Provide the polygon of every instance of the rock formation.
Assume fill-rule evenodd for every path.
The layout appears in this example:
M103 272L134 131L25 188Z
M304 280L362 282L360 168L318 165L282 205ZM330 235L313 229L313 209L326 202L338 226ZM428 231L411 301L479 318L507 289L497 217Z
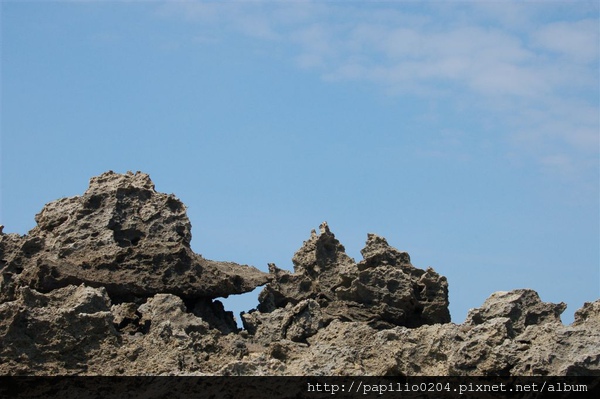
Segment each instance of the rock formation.
M2 236L2 276L0 298L2 302L14 300L18 286L26 286L43 293L72 285L84 284L91 287L103 287L114 302L135 302L160 293L170 293L189 301L207 304L214 298L247 292L267 282L268 275L254 268L227 262L216 262L204 259L190 249L191 226L183 204L173 195L157 193L148 175L143 173L118 174L109 172L91 179L89 189L81 196L61 199L46 205L36 217L37 226L23 237L12 234Z
M357 264L346 254L343 246L325 223L320 226L320 235L313 230L310 237L292 258L295 274L284 271L271 264L269 268L273 278L259 296L258 311L242 315L245 329L257 337L266 336L266 342L278 338L301 342L335 320L364 322L377 330L397 326L417 327L425 324L446 323L450 322L448 307L448 288L446 279L431 269L424 271L411 265L409 255L389 246L385 239L370 233L365 247L361 252L365 259Z
M0 374L24 375L460 375L600 375L600 300L585 304L568 327L559 320L566 305L542 302L535 291L525 289L492 294L480 308L471 310L463 325L451 323L448 308L448 282L431 268L424 270L412 266L409 255L390 246L384 238L369 233L359 263L350 258L325 222L293 256L294 273L269 264L269 274L249 266L207 260L190 250L191 226L182 203L175 196L157 193L148 175L107 173L91 179L89 189L81 196L61 199L46 205L36 217L37 226L24 236L0 233ZM216 298L250 291L264 284L256 309L242 315L243 329L238 329L233 317Z

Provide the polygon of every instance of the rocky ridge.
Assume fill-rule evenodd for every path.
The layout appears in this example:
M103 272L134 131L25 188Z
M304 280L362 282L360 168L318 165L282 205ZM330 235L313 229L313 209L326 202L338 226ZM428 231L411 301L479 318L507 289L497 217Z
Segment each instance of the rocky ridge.
M108 172L92 179L84 195L51 202L36 216L37 226L24 236L0 233L0 374L21 375L489 375L600 375L600 300L582 306L571 325L564 326L559 317L567 305L542 302L535 291L527 289L493 293L480 308L472 309L463 325L451 323L448 307L448 281L432 269L421 270L411 264L409 255L390 246L384 238L369 233L359 263L349 257L326 223L312 233L293 257L294 273L269 264L269 274L246 265L208 260L190 250L191 226L183 204L175 196L157 193L148 175L139 172L123 174ZM264 285L256 309L241 315L244 328L238 329L232 313L225 310L218 298L250 291Z

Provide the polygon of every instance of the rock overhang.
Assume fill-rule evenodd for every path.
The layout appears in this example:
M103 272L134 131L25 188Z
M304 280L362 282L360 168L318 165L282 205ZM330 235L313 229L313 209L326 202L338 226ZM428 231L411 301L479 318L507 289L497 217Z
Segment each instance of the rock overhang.
M12 239L20 242L21 251L12 262L21 272L11 274L15 284L28 286L45 292L68 285L84 283L91 286L104 286L111 295L119 298L146 297L161 293L170 293L186 298L215 298L248 292L266 283L270 276L251 266L208 260L190 250L191 226L184 204L174 195L157 192L148 174L139 172L120 174L110 171L90 179L89 187L83 195L61 199L47 204L36 216L37 225L25 236Z

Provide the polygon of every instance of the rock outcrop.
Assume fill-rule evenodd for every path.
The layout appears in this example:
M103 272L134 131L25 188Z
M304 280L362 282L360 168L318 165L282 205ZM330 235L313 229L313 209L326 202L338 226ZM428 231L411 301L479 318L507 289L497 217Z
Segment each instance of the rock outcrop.
M600 376L600 300L584 304L571 325L564 326L559 317L567 305L542 302L535 291L527 289L493 293L480 308L472 309L463 325L451 323L448 308L448 281L430 268L423 270L412 265L408 254L391 247L384 238L369 233L359 263L350 258L325 222L318 235L314 230L293 258L294 273L269 264L269 274L248 266L208 260L190 250L191 228L184 206L176 197L156 192L149 176L142 173L117 174L110 172L91 179L89 189L80 197L65 198L46 205L36 217L37 226L25 236L0 233L0 374L19 375L399 375L485 375L593 375ZM242 315L242 331L217 298L249 291L264 284L256 309Z
M267 276L256 269L225 262L208 261L190 249L191 227L184 205L173 195L157 193L148 175L143 173L118 174L109 172L90 180L90 186L83 196L64 198L46 205L36 217L37 226L20 240L13 238L11 244L19 249L9 261L7 267L19 283L46 292L72 284L83 284L105 287L111 297L126 298L145 297L159 293L171 293L187 299L219 297L247 292L267 282Z
M47 204L36 217L37 226L22 238L15 234L3 235L0 244L2 254L2 280L0 284L0 301L5 302L15 299L17 287L26 286L43 293L72 285L81 285L104 288L113 302L136 302L160 293L170 293L188 301L203 304L204 312L220 311L218 303L212 304L212 299L250 291L267 282L269 276L255 268L227 262L217 262L206 259L190 250L191 228L184 204L173 195L158 193L148 175L140 172L123 174L108 172L91 179L88 190L81 196L66 198ZM225 324L235 325L232 320Z
M447 323L451 321L448 306L448 285L445 277L439 275L431 268L424 270L416 268L411 264L409 255L390 246L385 239L374 234L369 234L365 248L361 252L365 258L357 264L345 253L345 249L326 224L322 223L319 236L313 229L311 236L292 258L295 274L284 271L271 264L269 268L273 276L272 280L261 293L257 311L242 315L244 328L258 337L265 336L267 341L272 340L277 333L283 338L301 342L335 320L364 322L377 330L397 326L417 327L426 324Z

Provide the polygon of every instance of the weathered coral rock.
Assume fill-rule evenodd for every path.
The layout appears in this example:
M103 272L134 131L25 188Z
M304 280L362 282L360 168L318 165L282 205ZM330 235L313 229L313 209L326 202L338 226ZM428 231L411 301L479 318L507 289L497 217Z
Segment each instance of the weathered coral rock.
M404 325L410 327L414 327L426 324L445 323L450 322L450 315L448 309L448 286L446 278L437 274L431 267L424 271L411 265L408 253L399 251L389 245L385 239L374 234L369 234L365 248L361 250L364 260L358 263L356 269L347 269L342 272L342 283L336 292L338 300L347 300L377 308L382 320L393 325Z
M323 327L323 321L321 308L315 300L311 299L306 299L293 306L289 303L285 308L277 309L272 312L266 313L253 312L241 314L248 332L252 335L255 340L265 345L284 339L299 342L305 342L306 338L317 333L320 328Z
M258 311L242 315L245 328L260 335L261 326L270 325L264 320L273 318L272 312L289 312L288 317L294 317L298 312L294 306L308 300L313 300L309 313L311 319L321 319L318 323L325 325L336 319L347 321L363 321L379 328L387 328L398 325L413 327L430 324L451 322L448 307L448 287L446 279L430 268L425 271L414 267L410 262L409 255L390 246L385 239L374 234L369 234L365 248L361 252L365 259L357 264L345 253L345 249L328 227L327 223L322 223L319 236L313 229L310 237L292 258L295 273L289 273L270 264L272 280L260 294ZM304 333L307 338L317 331Z
M523 321L522 315L527 314L529 309L562 309L562 304L543 303L532 290L516 290L511 292L494 295L479 309L472 310L471 314L486 312L498 312L499 316L490 318L475 325L468 324L458 325L452 323L425 325L415 328L400 326L379 330L364 322L335 320L306 339L307 345L284 339L273 341L263 355L245 361L245 369L261 374L273 373L273 364L279 364L279 374L288 375L388 375L392 376L439 375L527 376L534 375L600 375L600 330L598 325L600 314L600 300L586 304L578 313L578 318L572 325L564 326L559 319L550 318L546 319L537 318L535 324L530 324L520 332L512 327ZM515 306L515 298L528 299L517 303L520 312L510 312L508 317L502 316L502 311Z
M587 317L576 320L572 325L565 326L561 323L560 315L566 307L564 303L556 304L542 302L535 291L521 289L508 292L498 292L491 295L479 309L470 310L465 323L460 327L466 331L464 342L455 349L450 360L450 373L462 375L600 375L600 331L598 323L600 314L600 300L586 306L576 314L580 314L590 311Z
M113 317L110 311L110 300L104 288L96 289L82 285L65 287L46 294L40 293L27 287L20 287L17 300L0 304L0 374L51 374L86 373L91 359L103 357L103 347L117 344L119 335L113 324Z
M255 269L230 263L209 261L190 251L191 228L182 203L173 196L157 193L147 175L141 173L120 175L110 172L91 180L90 187L82 197L67 198L48 204L37 217L38 225L28 235L0 234L0 374L21 375L351 375L406 376L426 375L543 376L600 375L600 299L586 304L575 313L575 322L566 326L559 320L566 304L543 303L535 291L526 289L493 293L480 308L471 310L463 325L450 323L447 280L430 268L423 270L413 267L408 254L389 246L384 238L369 233L361 262L353 261L325 223L310 237L293 257L294 273L270 265L268 275ZM241 316L246 329L239 331L232 314L215 298L250 290L267 282L256 309Z
M497 292L491 295L479 309L471 309L464 324L467 326L476 326L484 323L489 320L498 319L508 319L507 329L510 334L515 335L523 332L530 325L535 325L560 322L560 316L566 308L566 304L562 303L558 304L547 303L541 302L538 294L532 290L521 289L508 292Z
M247 292L267 282L268 275L254 268L227 262L217 262L204 259L190 249L191 225L184 206L175 196L158 193L148 175L140 172L123 174L109 172L90 179L90 186L83 196L66 198L47 204L36 217L37 226L25 236L3 235L0 239L2 254L2 301L10 300L14 295L16 286L23 285L45 292L69 285L82 283L96 287L104 287L113 299L130 300L136 297L146 297L161 293L170 293L185 298L214 298Z

